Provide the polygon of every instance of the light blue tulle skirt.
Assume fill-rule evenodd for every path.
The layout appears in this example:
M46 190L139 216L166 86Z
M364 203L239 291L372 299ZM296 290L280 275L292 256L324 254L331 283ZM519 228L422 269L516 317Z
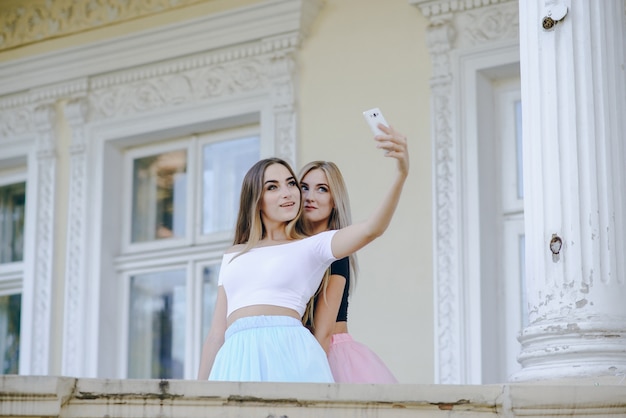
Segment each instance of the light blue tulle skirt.
M333 377L325 352L312 334L297 319L286 316L253 316L238 319L227 329L224 343L217 354L209 378L214 381L248 381L333 383Z

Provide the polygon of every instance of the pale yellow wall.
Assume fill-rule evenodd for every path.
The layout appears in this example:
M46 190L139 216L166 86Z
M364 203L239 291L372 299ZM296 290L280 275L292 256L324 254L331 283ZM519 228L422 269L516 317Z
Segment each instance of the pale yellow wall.
M376 146L360 112L372 107L380 107L388 121L410 138L411 171L398 211L386 234L359 253L361 273L355 295L351 302L349 328L355 338L373 348L386 362L402 383L430 383L434 382L431 190L431 159L429 94L430 62L425 39L427 20L406 0L327 0L302 47L300 64L300 133L299 166L313 159L325 159L335 161L343 171L350 193L354 221L362 220L373 211L389 183L395 166L392 160L385 159Z

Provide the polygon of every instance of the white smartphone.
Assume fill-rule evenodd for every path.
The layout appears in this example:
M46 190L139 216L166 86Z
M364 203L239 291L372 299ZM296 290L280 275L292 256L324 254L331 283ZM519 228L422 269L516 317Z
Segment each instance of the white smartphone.
M386 134L378 128L378 124L381 123L386 126L389 124L386 121L379 108L374 108L363 112L363 114L372 131L376 135L382 135Z

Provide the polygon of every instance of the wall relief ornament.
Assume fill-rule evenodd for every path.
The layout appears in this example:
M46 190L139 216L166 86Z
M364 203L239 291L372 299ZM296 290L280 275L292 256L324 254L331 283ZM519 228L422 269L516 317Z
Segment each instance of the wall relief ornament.
M47 86L31 90L25 93L10 95L0 98L0 141L22 136L34 131L37 129L37 124L43 121L51 115L49 106L58 100L69 99L74 97L83 95L87 88L87 83L86 79L79 79L68 83Z
M4 140L10 139L11 137L20 136L30 131L30 128L32 124L32 109L28 107L20 107L20 108L4 110L0 110L0 143Z
M77 315L76 312L85 312L84 306L85 302L86 284L83 279L86 273L85 263L87 205L87 193L88 164L86 152L88 145L86 138L84 125L87 119L87 102L85 98L78 98L64 102L65 114L72 132L72 139L70 149L70 189L68 211L67 253L66 262L65 285L64 328L62 370L65 375L79 376L83 373L81 369L85 356L84 332L86 321L86 315Z
M433 132L432 143L434 152L433 171L434 182L433 209L435 232L433 247L436 297L435 304L436 383L451 384L468 383L466 358L464 354L467 350L462 319L466 313L462 293L466 274L463 270L464 243L462 234L463 186L460 156L460 141L457 111L458 104L454 101L454 87L462 75L453 63L453 56L475 46L486 47L503 39L518 39L518 2L513 0L474 1L470 0L410 0L430 22L427 33L427 39L433 70L431 81L431 104Z
M33 115L34 127L37 133L36 147L37 151L37 181L36 200L37 204L35 229L37 238L35 249L35 262L33 270L33 286L32 303L34 307L31 324L24 324L25 327L32 327L32 344L30 354L30 366L29 374L44 375L49 373L50 349L50 338L52 303L52 296L54 256L54 216L56 168L56 142L55 127L57 112L54 104L42 104L35 109Z
M104 83L109 87L100 89L92 89L89 96L92 112L91 119L105 119L121 115L130 115L185 103L189 104L204 100L230 96L267 87L267 78L264 72L266 58L257 57L248 59L226 63L210 65L206 67L153 77L148 70L143 79L123 84Z
M3 0L0 10L0 51L72 34L148 16L207 1L208 0L37 0L21 1Z
M459 15L455 20L455 25L458 35L456 39L458 43L455 48L463 48L482 44L492 41L497 41L505 39L518 39L519 35L518 6L518 2L510 2L479 10L472 10Z

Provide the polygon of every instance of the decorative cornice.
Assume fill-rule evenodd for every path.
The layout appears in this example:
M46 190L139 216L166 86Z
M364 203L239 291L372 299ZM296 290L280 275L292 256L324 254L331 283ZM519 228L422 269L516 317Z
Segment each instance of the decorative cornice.
M207 1L205 0L102 0L95 2L88 0L30 0L26 2L4 2L0 11L0 50L8 49L38 42L53 38L70 35L105 26L161 13L174 9Z
M143 66L137 69L125 70L92 77L89 82L90 88L96 90L170 75L184 73L201 68L222 66L231 63L277 52L284 49L293 50L299 43L298 36L293 33L263 40L263 41L234 46L230 48L198 54L180 59L175 59L148 66Z
M247 7L199 17L195 19L131 34L122 38L113 38L90 44L73 47L50 54L24 58L0 63L0 96L27 91L44 85L61 83L77 79L110 73L157 62L164 62L209 51L241 45L267 38L262 47L284 49L286 44L295 45L299 44L307 32L321 4L321 0L273 0L259 2Z
M70 82L60 83L36 88L26 92L0 97L0 113L5 110L18 108L33 104L49 102L54 102L59 99L63 99L76 97L84 95L88 86L87 78L71 80Z
M431 19L460 12L503 3L513 2L517 3L517 0L409 0L409 3L414 5L419 8L424 16Z
M153 73L147 68L132 76L138 81L121 84L117 84L126 77L118 77L94 83L109 86L105 88L92 89L89 96L90 102L90 120L105 119L122 115L126 116L175 105L196 103L201 100L232 96L238 94L267 88L267 58L254 58L250 59L198 68L184 72L149 77Z

